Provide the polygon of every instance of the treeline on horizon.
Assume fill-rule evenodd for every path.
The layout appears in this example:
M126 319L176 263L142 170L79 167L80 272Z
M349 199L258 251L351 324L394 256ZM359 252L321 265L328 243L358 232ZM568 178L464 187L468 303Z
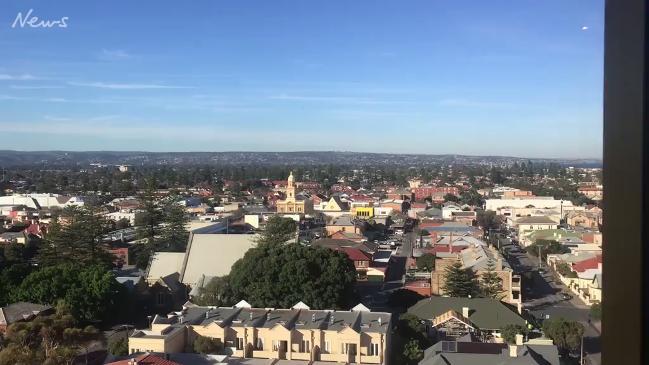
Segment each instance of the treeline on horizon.
M322 184L322 192L327 192L332 185L340 183L356 189L362 188L369 189L382 186L394 185L408 187L408 179L419 178L426 182L436 180L440 184L455 184L461 181L476 189L498 185L504 185L532 191L535 195L551 195L556 198L573 200L576 204L582 195L577 192L578 183L584 181L601 180L601 170L592 176L575 169L568 169L556 163L536 163L529 161L502 167L492 167L480 165L451 165L441 164L424 167L375 165L365 166L336 164L295 166L261 164L236 166L187 165L132 166L128 172L120 172L115 166L93 167L70 166L65 168L43 169L27 166L4 169L4 180L0 180L0 195L4 189L13 188L21 192L39 192L67 194L109 193L114 196L132 195L146 188L147 181L155 181L157 189L181 189L191 187L203 187L217 193L224 192L224 186L229 194L264 189L261 179L285 180L291 170L298 181L312 181ZM236 182L226 186L227 182Z

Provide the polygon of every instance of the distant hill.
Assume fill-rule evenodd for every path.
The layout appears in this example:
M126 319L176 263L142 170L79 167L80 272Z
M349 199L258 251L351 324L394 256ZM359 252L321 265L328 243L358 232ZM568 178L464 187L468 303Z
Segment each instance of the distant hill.
M372 153L329 151L275 152L155 152L89 151L85 152L63 151L20 151L0 150L0 167L21 166L85 166L93 164L117 165L122 164L138 166L147 165L258 165L285 165L290 166L330 164L362 166L381 165L420 166L444 164L483 165L506 165L530 161L542 163L556 163L564 166L585 167L602 167L602 161L595 159L548 159L490 156L441 155Z

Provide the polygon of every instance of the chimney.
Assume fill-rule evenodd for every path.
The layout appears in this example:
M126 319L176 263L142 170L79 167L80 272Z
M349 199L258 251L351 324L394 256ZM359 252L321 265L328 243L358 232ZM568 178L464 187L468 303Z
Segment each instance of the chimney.
M379 315L378 320L378 324L380 327L382 323L382 319Z
M330 324L333 324L335 321L335 317L333 313L332 313L330 317Z
M509 345L509 356L516 359L518 351L518 346L516 345Z
M516 334L515 337L515 344L518 346L522 346L523 344L523 338L524 338L522 334Z
M311 317L312 322L315 322L316 320L316 315L314 314L312 314L312 319Z
M469 318L469 311L470 311L469 307L463 307L462 310L462 314L465 318Z

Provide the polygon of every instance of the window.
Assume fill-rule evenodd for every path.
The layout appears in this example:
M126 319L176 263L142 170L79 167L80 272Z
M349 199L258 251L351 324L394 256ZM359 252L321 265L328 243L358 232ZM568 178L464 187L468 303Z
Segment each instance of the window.
M237 338L236 349L239 350L243 350L244 346L244 339L242 338Z
M259 350L263 350L263 339L261 338L257 338L256 344L256 348L254 349Z
M305 353L311 352L310 351L310 344L308 340L302 340L300 344L300 352Z
M272 350L274 351L278 351L279 347L279 341L275 340L273 340L272 343Z
M369 347L369 356L378 356L379 354L379 344L375 343L371 343Z
M331 346L329 341L325 341L324 346L324 352L327 353L331 353Z

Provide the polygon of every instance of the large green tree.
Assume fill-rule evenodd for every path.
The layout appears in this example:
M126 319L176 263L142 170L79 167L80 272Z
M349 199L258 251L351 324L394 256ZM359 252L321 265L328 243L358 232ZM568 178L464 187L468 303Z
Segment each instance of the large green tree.
M477 218L477 222L480 227L487 232L492 229L499 229L502 224L502 219L493 211L489 210L485 211L481 210L476 211Z
M503 283L502 279L495 270L496 267L493 260L489 260L486 268L483 272L480 278L480 289L482 296L489 298L497 299L501 299L503 296L502 282Z
M501 335L505 342L511 344L515 344L516 340L516 335L526 335L530 332L527 327L519 325L510 324L505 326L501 329Z
M436 256L433 254L424 254L421 256L416 258L416 263L417 267L419 270L430 271L434 270Z
M159 224L162 222L162 213L158 205L158 201L155 194L157 186L156 180L152 177L150 177L145 180L145 189L138 197L140 204L140 210L136 215L136 222L135 224L137 228L136 233L138 239L144 239L151 246L154 244L155 238Z
M263 243L249 250L242 259L238 260L232 267L226 283L216 283L220 288L213 292L208 286L209 293L201 297L205 304L232 304L239 300L244 299L256 307L287 308L302 300L313 308L323 309L346 308L355 303L356 297L354 291L356 272L354 265L344 253L320 247L309 247L294 243Z
M558 348L560 352L564 356L571 351L575 351L580 347L584 331L584 327L581 323L574 321L570 321L563 318L544 320L542 328L545 335L552 339L554 343Z
M477 277L471 268L463 268L461 262L456 262L445 269L445 280L442 288L445 294L452 297L476 297L479 293L479 285Z
M156 249L162 251L181 252L185 251L189 234L187 227L187 223L189 222L189 218L183 206L179 205L174 199L170 199L164 206L162 218L162 227L159 242L155 245Z
M540 252L542 260L546 260L548 254L558 254L569 253L570 249L564 245L554 240L538 239L531 245L526 248L526 251L533 255L538 257Z
M71 264L63 264L55 266L45 267L28 275L12 293L10 298L14 301L25 301L52 305L63 299L69 306L70 310L74 317L83 322L87 322L99 320L107 320L117 307L119 302L123 297L123 287L115 280L114 275L103 267L98 265L81 267Z
M110 267L114 258L107 250L107 245L102 242L102 237L110 228L110 224L100 213L98 208L91 206L78 207L73 206L64 208L59 216L53 217L54 221L45 237L45 241L39 252L38 261L45 266L67 263L81 265L102 265Z
M279 243L283 243L296 240L296 235L297 223L292 219L275 215L270 217L266 223L265 228L257 238L257 242L260 244L264 244L268 243L272 244Z

